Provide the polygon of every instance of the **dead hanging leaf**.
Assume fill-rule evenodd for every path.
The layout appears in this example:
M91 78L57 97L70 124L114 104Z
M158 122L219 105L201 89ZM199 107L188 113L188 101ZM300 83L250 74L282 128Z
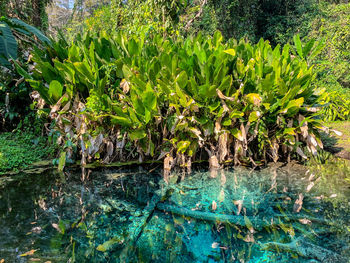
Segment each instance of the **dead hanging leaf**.
M169 176L171 169L174 164L174 160L173 157L172 157L168 155L164 160L163 167L164 173L164 177L165 179Z
M299 114L298 119L299 123L301 126L300 128L302 136L305 138L307 138L308 134L308 122L303 120L306 118L303 115Z
M248 243L254 243L255 241L253 233L248 233L244 239L242 240Z
M129 91L130 89L130 88L129 84L124 78L120 84L120 87L123 91L126 95Z
M114 146L112 142L110 141L108 141L107 144L107 154L108 156L112 156L114 150Z
M215 123L215 127L214 131L217 135L219 133L221 129L221 125L219 121L216 121Z
M342 132L332 129L331 131L334 132L337 136L341 136L344 134Z
M217 203L214 201L212 201L212 209L214 212L217 208Z
M314 182L310 182L306 189L306 192L309 192L315 184Z
M219 154L219 162L223 162L228 153L228 133L226 132L219 136L219 143L218 141L219 150L218 148Z
M235 214L239 215L241 212L243 205L243 200L236 200L235 202L234 200L234 205L238 206L237 207L237 213Z
M27 252L20 255L20 257L24 257L27 256L32 255L39 249L33 250L35 249L31 250Z
M218 88L217 91L216 89L219 98L224 100L235 101L235 98L231 97L228 97L223 94Z
M296 151L302 158L307 159L307 157L301 149L300 147L297 147Z
M302 193L300 193L298 198L295 202L293 208L293 212L298 213L301 211L303 203L303 199L304 197Z
M276 140L273 140L271 148L272 158L273 156L273 161L276 163L278 161L279 157L278 155L279 145Z

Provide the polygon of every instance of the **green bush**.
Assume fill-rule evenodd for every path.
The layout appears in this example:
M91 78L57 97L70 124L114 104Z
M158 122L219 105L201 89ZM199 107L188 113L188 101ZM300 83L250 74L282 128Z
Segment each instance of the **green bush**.
M290 46L272 48L268 42L261 40L255 45L242 41L230 40L225 44L219 31L210 38L199 36L173 40L156 35L148 38L133 37L120 32L114 35L102 33L98 36L79 37L75 44L69 44L62 39L54 43L44 51L37 50L33 57L36 66L31 75L24 74L31 85L51 107L50 115L55 121L57 130L61 136L59 140L65 147L67 159L81 157L83 163L99 159L103 162L133 160L146 160L165 159L165 163L176 160L177 165L190 166L191 161L209 160L211 166L215 168L220 163L258 163L286 158L294 152L306 157L300 148L306 146L314 155L321 144L317 130L323 127L316 111L325 94L310 84L315 76L303 57L320 47L312 41L303 46L296 37L297 56L292 55Z

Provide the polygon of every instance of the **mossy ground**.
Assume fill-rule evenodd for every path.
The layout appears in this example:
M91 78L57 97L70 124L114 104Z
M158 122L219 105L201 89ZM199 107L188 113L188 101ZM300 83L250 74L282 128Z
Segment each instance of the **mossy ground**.
M31 133L23 132L11 133L7 132L5 133L0 133L0 175L16 172L27 168L34 163L40 161L50 159L52 158L55 151L55 148L47 143L47 139L35 135Z

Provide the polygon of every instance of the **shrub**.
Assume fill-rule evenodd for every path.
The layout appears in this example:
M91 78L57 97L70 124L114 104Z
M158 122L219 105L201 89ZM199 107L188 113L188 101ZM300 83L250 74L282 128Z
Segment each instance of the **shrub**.
M132 160L137 159L141 161L163 159L166 167L171 164L189 167L192 161L209 160L211 167L217 167L220 163L257 164L271 160L286 159L292 152L305 156L300 147L305 146L316 155L316 148L322 146L317 130L323 126L318 118L317 108L324 97L323 92L311 85L314 76L312 69L302 57L291 55L289 45L272 49L268 41L261 40L255 45L242 41L229 40L226 44L218 31L212 38L205 38L199 35L185 39L166 39L157 35L147 38L133 37L120 32L114 35L101 34L96 36L79 37L75 44L69 44L62 38L44 51L37 50L32 58L36 65L32 74L24 74L31 85L51 107L50 116L56 121L56 128L61 135L59 141L65 146L67 159L73 159L75 155L81 157L83 163L99 159L104 162ZM302 56L309 53L313 47L313 40L302 47L300 41L296 41L298 54Z

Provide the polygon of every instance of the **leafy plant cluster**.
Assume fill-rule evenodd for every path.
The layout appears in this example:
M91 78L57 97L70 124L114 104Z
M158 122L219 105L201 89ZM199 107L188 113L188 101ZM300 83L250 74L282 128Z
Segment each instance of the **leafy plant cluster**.
M304 57L318 53L321 46L312 40L303 46L296 36L297 55L292 55L291 45L272 49L268 41L260 40L255 46L242 40L238 42L232 39L225 43L219 31L210 39L199 34L195 37L173 40L157 35L146 38L134 37L120 32L113 35L102 33L97 36L85 35L70 45L62 38L44 50L36 50L33 56L35 67L31 75L21 70L28 82L50 106L50 115L55 121L60 137L58 141L64 146L65 152L61 157L70 160L81 156L82 164L96 160L104 162L132 160L164 160L166 167L177 165L190 167L192 161L209 160L211 167L218 167L220 163L255 164L288 157L295 152L306 158L301 148L305 146L314 154L321 145L318 130L324 128L319 120L317 111L325 95L322 90L318 90L311 84L315 76Z
M314 61L316 64L316 70L318 74L317 80L318 84L326 88L329 93L329 106L325 107L323 111L326 120L350 120L350 72L349 68L350 54L350 5L348 2L347 4L329 5L322 7L322 14L317 17L312 21L308 38L325 38L325 48Z
M31 101L30 94L32 89L17 72L14 65L14 61L21 63L28 60L29 56L29 51L33 46L40 47L50 43L50 40L40 31L36 28L18 19L1 17L0 20L0 98L0 130L11 130L17 125L20 120L24 120L25 115L29 114ZM30 65L26 65L26 67L30 67Z

